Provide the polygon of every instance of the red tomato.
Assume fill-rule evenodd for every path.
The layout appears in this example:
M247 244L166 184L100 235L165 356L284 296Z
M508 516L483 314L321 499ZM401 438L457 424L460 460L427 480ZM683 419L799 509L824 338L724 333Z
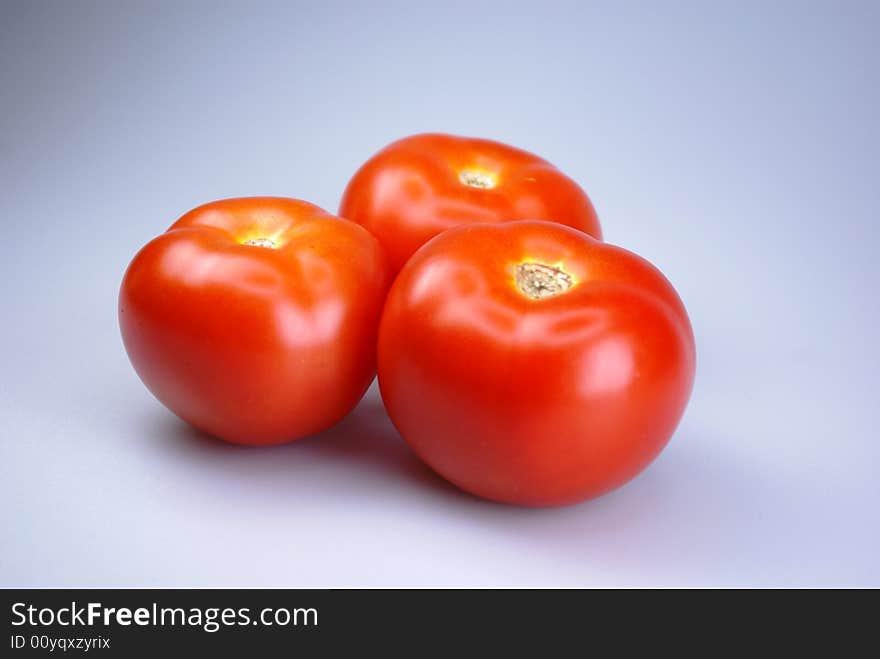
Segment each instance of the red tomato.
M585 192L573 181L549 163L533 154L498 142L437 134L424 134L404 138L386 147L360 168L347 186L339 210L340 215L363 225L381 242L390 258L392 270L396 273L420 246L444 230L461 224L488 223L527 219L552 221L573 227L601 239L601 229L594 209Z
M216 201L191 210L137 254L125 274L120 293L119 316L123 340L133 366L150 391L171 410L191 424L231 443L268 445L304 437L333 425L355 406L374 377L376 332L389 277L382 247L360 226L328 214L312 204L291 199L258 197Z
M661 451L676 427L691 392L695 367L694 340L687 313L673 287L656 268L634 254L555 223L525 221L501 224L461 226L443 233L420 249L399 274L389 294L380 327L378 365L380 390L391 419L410 446L435 471L464 490L495 501L527 505L564 505L601 494L633 478Z

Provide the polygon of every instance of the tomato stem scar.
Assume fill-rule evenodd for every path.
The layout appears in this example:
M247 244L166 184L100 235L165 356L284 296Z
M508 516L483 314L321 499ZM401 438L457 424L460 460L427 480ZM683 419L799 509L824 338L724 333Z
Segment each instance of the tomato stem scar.
M531 299L538 300L557 295L569 289L573 283L571 275L558 268L539 263L525 262L517 265L515 271L515 283L520 292Z
M490 175L472 170L462 170L459 174L459 179L462 184L471 187L482 189L489 189L495 187L496 184L494 179Z
M277 247L276 243L272 240L267 238L254 238L241 242L242 245L252 246L273 249Z

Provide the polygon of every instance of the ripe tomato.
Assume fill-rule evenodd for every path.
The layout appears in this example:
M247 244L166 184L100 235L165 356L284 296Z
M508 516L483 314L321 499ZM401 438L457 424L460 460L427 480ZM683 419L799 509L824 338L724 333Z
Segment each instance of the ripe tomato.
M365 226L384 245L395 274L420 246L444 230L457 225L529 219L553 221L573 227L601 239L601 229L594 209L586 193L573 181L549 163L533 154L498 142L439 134L424 134L408 137L393 143L374 156L357 171L344 193L338 214Z
M661 451L676 427L691 392L695 367L694 340L687 313L673 287L656 268L631 252L598 241L578 231L555 223L525 221L499 224L461 226L443 233L421 248L400 273L390 291L380 326L378 370L382 398L397 429L418 455L439 474L465 490L491 500L526 505L559 505L594 497L631 479Z
M389 278L385 257L378 242L357 224L332 216L310 203L286 198L257 197L216 201L191 210L138 253L127 270L120 290L119 317L123 340L133 366L151 392L182 419L222 439L241 444L264 445L300 438L331 426L355 406L374 377L376 333Z

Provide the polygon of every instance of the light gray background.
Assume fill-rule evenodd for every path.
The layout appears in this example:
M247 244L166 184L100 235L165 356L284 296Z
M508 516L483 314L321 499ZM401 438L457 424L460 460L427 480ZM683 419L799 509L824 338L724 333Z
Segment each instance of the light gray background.
M878 106L880 3L606 2L278 3L0 2L0 370L0 586L434 586L877 585L880 544L877 209L880 204ZM196 435L151 398L127 362L116 325L116 294L124 269L136 250L192 206L217 198L263 193L302 197L334 210L347 179L366 158L392 139L427 130L493 137L540 153L582 183L597 205L608 239L646 256L668 274L690 310L698 345L698 381L683 422L664 454L633 483L598 500L565 509L523 510L479 501L456 491L420 466L391 427L374 389L349 419L324 436L265 451L237 449Z

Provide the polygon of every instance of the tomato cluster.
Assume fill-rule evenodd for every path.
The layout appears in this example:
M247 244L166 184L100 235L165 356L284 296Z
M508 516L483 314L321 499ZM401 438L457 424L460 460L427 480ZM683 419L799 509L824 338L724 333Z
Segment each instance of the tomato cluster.
M431 134L405 138L386 147L358 170L345 191L337 218L304 201L270 197L227 199L192 209L137 254L127 270L120 290L119 315L124 345L139 376L158 399L185 421L229 442L264 446L305 437L335 424L358 403L378 370L380 392L391 420L415 453L440 475L465 490L488 499L524 505L561 505L596 496L628 481L656 457L671 437L689 398L695 370L694 338L685 308L672 286L656 268L635 254L602 242L598 219L586 192L551 164L530 153L492 141Z

